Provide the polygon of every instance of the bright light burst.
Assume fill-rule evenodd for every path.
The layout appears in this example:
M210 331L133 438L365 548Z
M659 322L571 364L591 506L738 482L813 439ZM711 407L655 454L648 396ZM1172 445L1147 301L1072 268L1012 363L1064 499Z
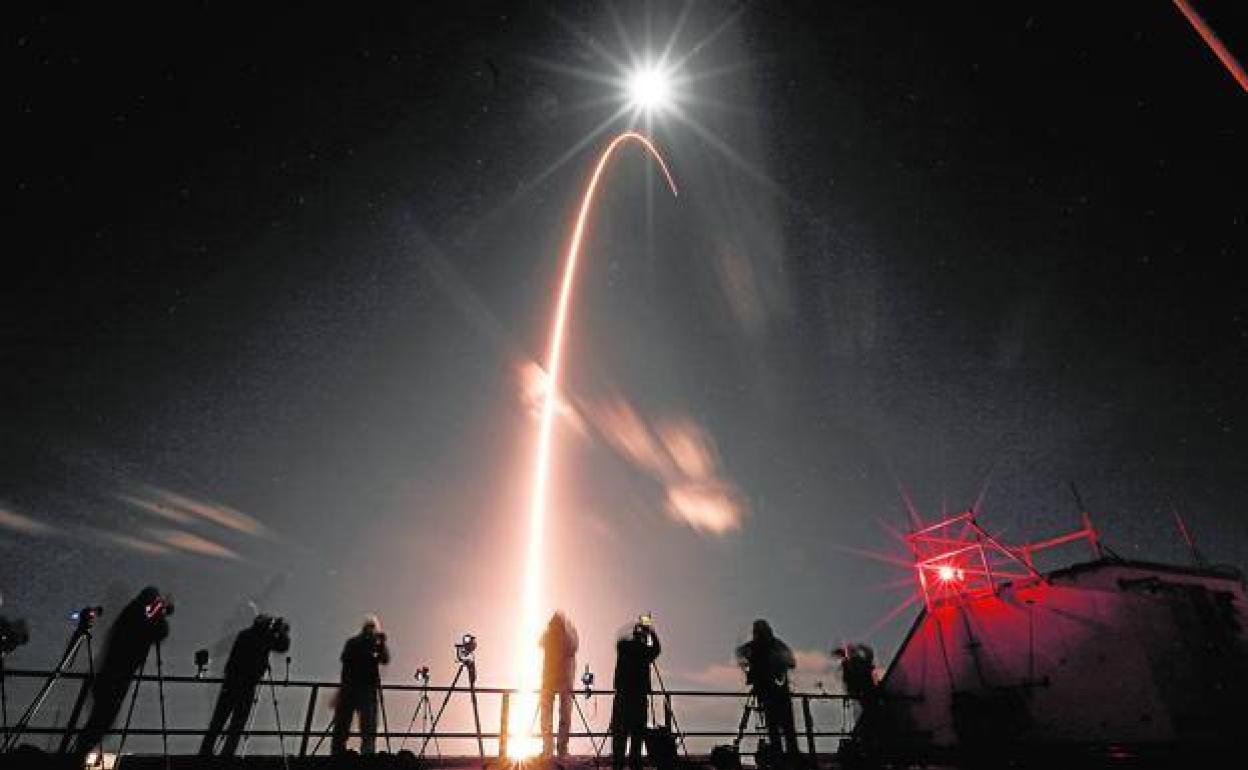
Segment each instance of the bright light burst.
M646 114L658 113L672 107L674 94L671 74L657 65L645 65L630 74L627 81L627 91L629 104L633 109Z

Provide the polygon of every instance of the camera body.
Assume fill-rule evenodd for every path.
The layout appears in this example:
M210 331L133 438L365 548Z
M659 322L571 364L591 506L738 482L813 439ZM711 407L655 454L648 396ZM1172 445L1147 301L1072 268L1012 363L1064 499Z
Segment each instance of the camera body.
M414 674L414 678L420 686L427 686L430 681L430 671L428 666L421 666Z
M580 678L583 689L584 696L587 698L591 697L593 687L595 680L595 676L587 664Z
M290 633L290 625L283 617L274 617L270 619L266 629L266 633L271 646L277 647L279 642L288 638Z
M144 610L145 617L149 620L156 621L174 614L175 608L171 597L167 597L162 595L157 595L152 601L145 605Z
M471 660L477 648L477 641L475 636L469 633L465 633L459 642L455 643L456 655L459 661L467 661Z

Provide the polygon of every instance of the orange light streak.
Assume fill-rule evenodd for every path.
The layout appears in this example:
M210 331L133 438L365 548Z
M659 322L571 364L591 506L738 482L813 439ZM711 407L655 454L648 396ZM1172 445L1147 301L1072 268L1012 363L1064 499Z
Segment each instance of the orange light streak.
M567 252L549 344L546 367L546 386L541 414L531 498L529 535L521 609L521 634L516 647L519 690L516 707L512 709L508 727L508 755L522 758L536 753L538 740L532 735L531 722L536 707L541 662L537 645L541 623L539 615L539 600L542 584L542 559L551 462L553 425L557 407L563 349L577 266L587 220L603 173L616 148L628 141L639 142L658 163L675 197L678 189L666 163L650 139L641 134L629 131L616 136L601 153L584 193Z

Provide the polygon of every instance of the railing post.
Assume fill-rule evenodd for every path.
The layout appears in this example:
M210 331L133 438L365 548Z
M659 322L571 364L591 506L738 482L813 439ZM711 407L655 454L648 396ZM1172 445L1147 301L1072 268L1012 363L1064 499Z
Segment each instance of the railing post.
M672 728L673 715L671 695L667 691L664 694L664 724L666 729L670 732Z
M305 717L299 752L300 757L306 756L308 742L313 723L316 701L320 686L315 684L311 686Z
M500 766L507 755L509 724L510 692L504 691L501 696L500 717L500 726L498 744L498 754Z
M813 764L817 755L816 750L813 721L809 695L802 695L802 704L805 727L809 753L812 761L812 766L818 766Z

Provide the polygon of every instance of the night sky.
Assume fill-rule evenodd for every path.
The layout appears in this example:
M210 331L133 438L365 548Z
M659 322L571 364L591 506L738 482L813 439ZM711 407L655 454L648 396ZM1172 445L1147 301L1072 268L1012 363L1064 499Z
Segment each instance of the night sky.
M567 229L597 150L621 129L618 63L664 51L683 59L677 111L654 116L651 129L682 189L674 201L640 150L620 152L590 228L569 349L551 525L548 606L566 608L583 635L583 657L607 680L616 629L641 610L656 614L670 685L738 687L730 650L759 615L803 653L804 685L821 676L830 643L866 637L888 656L915 610L878 624L910 592L905 569L865 553L903 557L904 489L926 520L982 500L982 522L1011 542L1057 534L1079 525L1073 481L1107 542L1126 558L1187 562L1171 510L1180 512L1210 561L1248 566L1248 318L1245 94L1171 3L1080 4L698 3L406 4L398 11L216 4L102 5L23 18L14 30L16 115L9 143L17 177L0 306L0 613L31 620L33 640L9 665L50 666L70 629L64 615L89 601L114 609L147 582L173 593L179 606L164 656L176 672L189 673L191 652L237 630L247 601L291 619L295 675L335 677L338 649L366 611L379 612L395 646L394 679L425 663L449 680L452 641L465 630L480 635L482 681L510 685L535 423L529 380L543 352ZM1223 2L1196 4L1242 59L1246 29Z

